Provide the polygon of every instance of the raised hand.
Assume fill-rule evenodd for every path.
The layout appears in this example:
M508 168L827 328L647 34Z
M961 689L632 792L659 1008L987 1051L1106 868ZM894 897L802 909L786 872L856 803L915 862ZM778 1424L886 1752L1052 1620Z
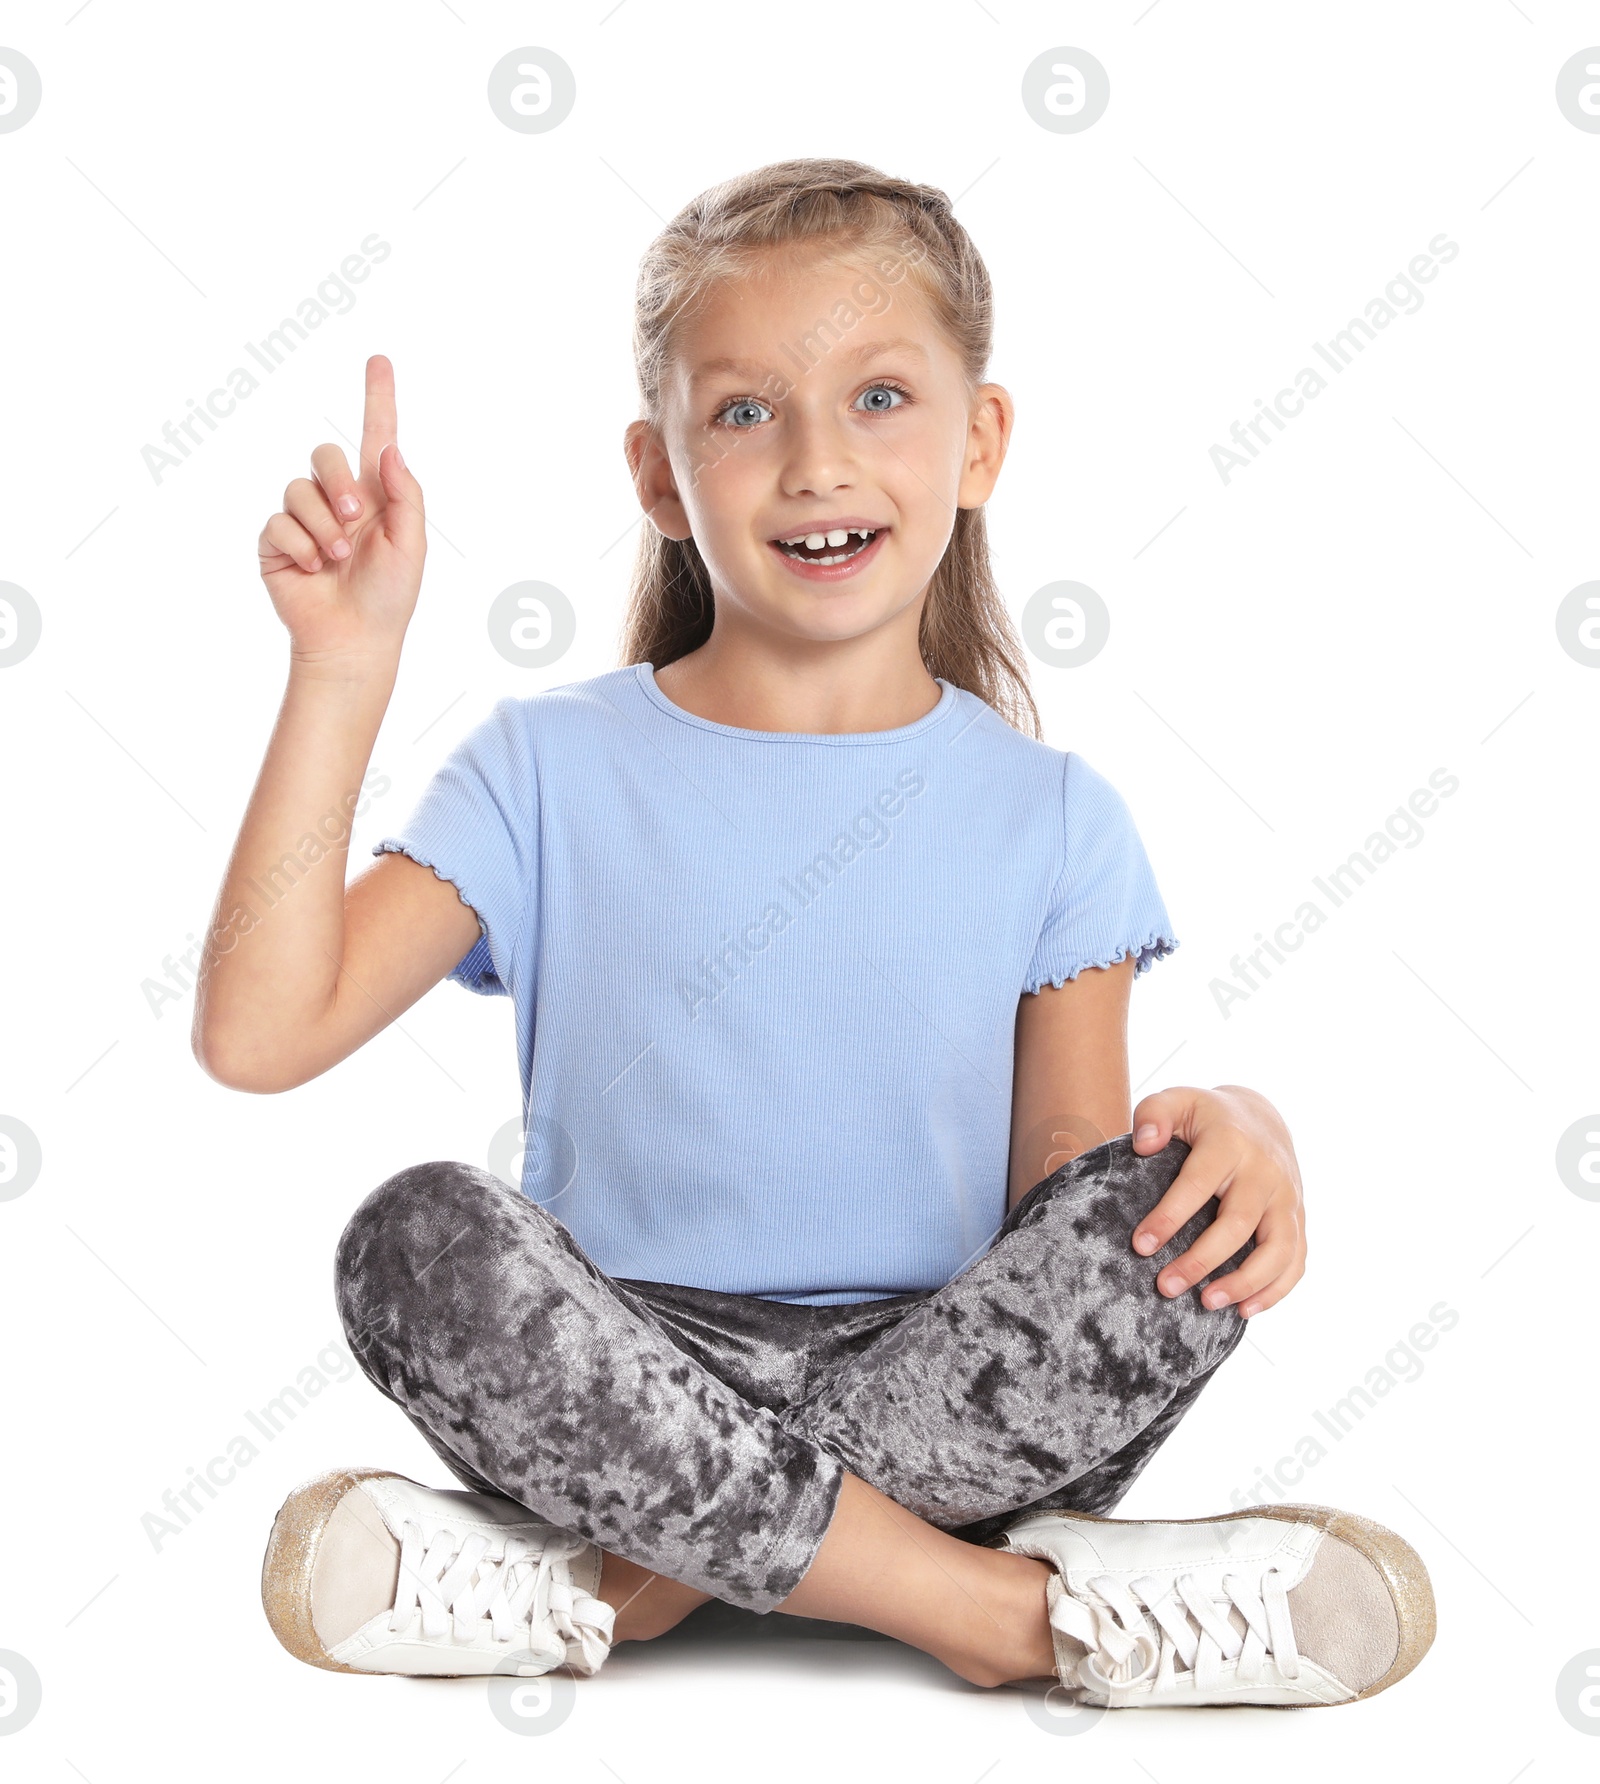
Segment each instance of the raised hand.
M393 367L385 356L368 359L359 476L353 476L341 448L323 443L310 455L314 478L297 478L285 489L283 510L269 518L257 543L261 574L276 611L290 633L295 661L309 668L333 667L397 654L418 596L426 549L422 488L404 464L398 445Z

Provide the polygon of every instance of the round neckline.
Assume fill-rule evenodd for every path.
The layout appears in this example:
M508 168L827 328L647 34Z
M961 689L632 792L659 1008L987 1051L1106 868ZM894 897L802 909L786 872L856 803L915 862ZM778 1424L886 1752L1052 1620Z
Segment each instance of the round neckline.
M875 731L848 733L816 733L762 730L730 726L690 712L674 703L657 684L653 665L645 662L635 665L635 675L638 685L650 700L664 712L685 723L727 736L761 742L810 743L833 745L867 745L896 743L911 738L941 722L954 709L960 691L942 677L933 677L942 690L937 704L920 718L904 726Z

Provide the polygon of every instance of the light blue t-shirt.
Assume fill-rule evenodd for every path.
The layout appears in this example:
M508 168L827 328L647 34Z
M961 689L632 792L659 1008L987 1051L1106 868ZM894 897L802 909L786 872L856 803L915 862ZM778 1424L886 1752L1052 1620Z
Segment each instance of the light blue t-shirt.
M643 663L498 704L453 748L404 825L372 850L401 850L453 883L480 919L480 939L449 976L471 990L513 997L526 1139L520 1187L564 1223L594 1263L613 1277L670 1282L799 1303L851 1302L940 1287L986 1250L1006 1212L1015 1023L1021 995L1134 955L1137 975L1178 946L1136 827L1120 794L1081 757L1023 736L976 696L940 679L940 702L920 720L891 730L839 735L754 731L713 722L676 706Z

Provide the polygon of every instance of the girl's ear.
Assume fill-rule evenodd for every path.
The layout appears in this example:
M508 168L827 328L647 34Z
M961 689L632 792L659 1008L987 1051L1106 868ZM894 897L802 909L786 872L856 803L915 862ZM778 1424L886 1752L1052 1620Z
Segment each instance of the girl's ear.
M1000 384L988 383L979 387L974 397L966 453L957 496L957 507L968 508L981 506L992 494L1003 463L1014 421L1014 405L1008 391Z
M662 536L673 539L686 539L693 534L686 511L678 493L669 458L654 427L640 418L628 424L624 438L624 452L641 506Z

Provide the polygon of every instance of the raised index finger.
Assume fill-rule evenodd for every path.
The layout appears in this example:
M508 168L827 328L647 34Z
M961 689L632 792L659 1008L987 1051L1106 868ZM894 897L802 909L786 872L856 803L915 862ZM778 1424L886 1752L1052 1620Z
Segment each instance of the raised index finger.
M391 363L384 355L373 355L367 361L362 443L360 452L362 473L376 479L378 458L384 446L397 441L397 425L394 376Z

